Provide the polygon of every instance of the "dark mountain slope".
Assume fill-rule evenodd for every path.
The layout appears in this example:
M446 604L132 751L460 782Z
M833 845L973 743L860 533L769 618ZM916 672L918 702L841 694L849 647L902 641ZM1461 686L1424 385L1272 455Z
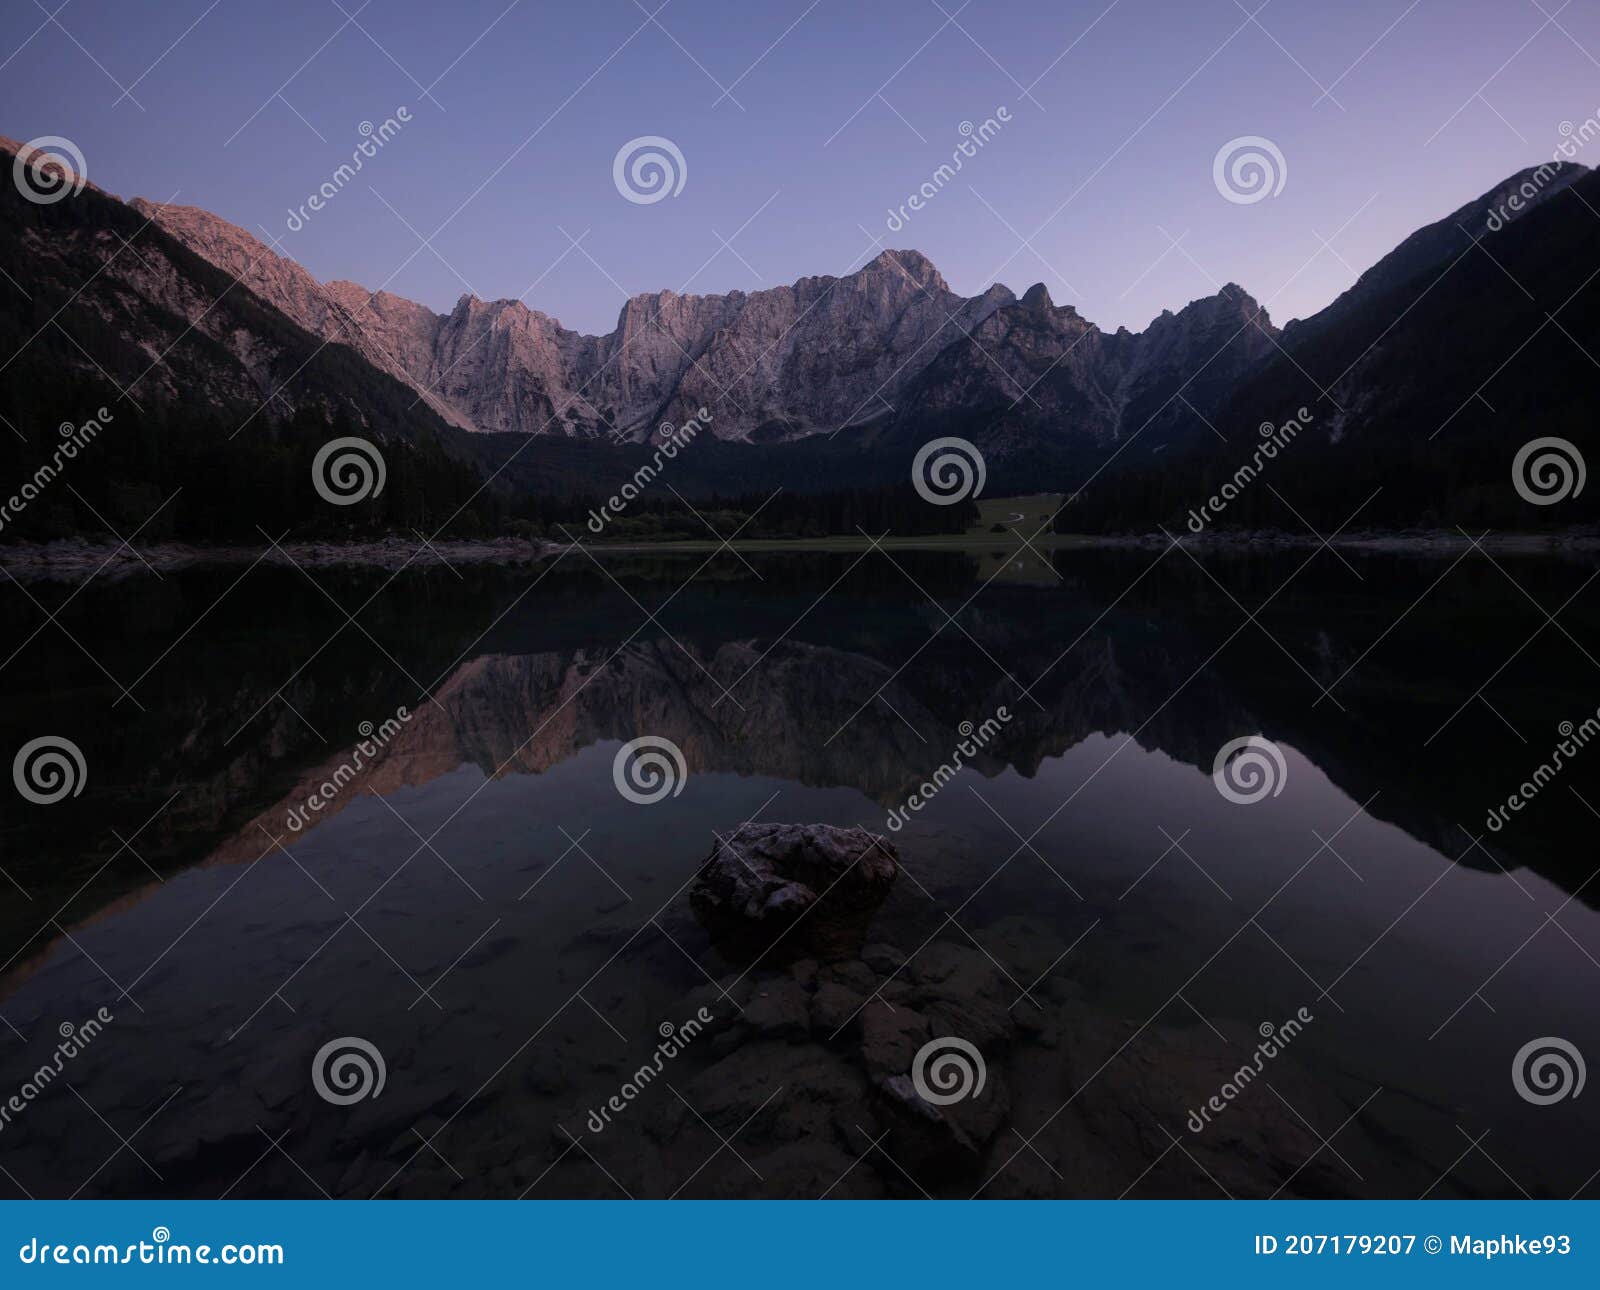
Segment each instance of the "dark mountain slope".
M1238 384L1216 421L1228 444L1205 444L1149 470L1109 472L1061 518L1068 530L1139 529L1178 522L1255 458L1261 425L1280 426L1303 406L1313 414L1311 426L1261 472L1266 478L1242 489L1217 522L1224 527L1304 529L1273 487L1324 532L1340 524L1369 497L1357 525L1530 528L1565 527L1595 522L1600 488L1543 507L1524 500L1511 483L1517 450L1535 437L1556 436L1572 442L1589 462L1600 460L1594 424L1595 389L1600 375L1600 175L1586 171L1498 230L1488 231L1485 215L1507 190L1504 185L1451 217L1414 235L1327 310L1284 331L1281 347Z
M1312 318L1291 322L1284 330L1285 346L1291 349L1336 326L1347 323L1362 310L1428 272L1440 270L1472 247L1475 240L1496 233L1546 202L1590 172L1581 165L1554 162L1524 169L1440 220L1416 231L1360 276L1354 285Z
M911 386L885 436L891 445L917 443L934 433L962 435L977 444L1002 477L1031 475L1053 462L1066 464L1100 459L1137 437L1132 461L1145 461L1164 448L1210 435L1206 424L1239 381L1272 353L1277 332L1264 310L1240 287L1229 283L1217 295L1192 302L1178 313L1164 312L1143 333L1105 333L1068 306L1056 306L1041 283L1016 304L997 309L968 336L946 346Z
M480 476L462 457L459 440L413 392L345 347L312 336L124 203L92 187L48 205L31 202L8 182L0 194L0 479L26 481L56 454L59 427L101 419L106 427L20 515L9 516L5 536L51 537L152 522L143 535L260 540L256 522L342 533L365 531L448 513L472 496ZM312 488L310 462L321 445L340 434L360 434L380 445L389 470L386 489L371 502L345 508L329 507ZM0 140L0 163L10 170L10 154Z
M92 187L51 205L34 204L8 184L0 186L0 358L9 388L30 371L45 382L66 372L99 375L141 405L179 402L246 423L261 415L291 413L306 405L345 410L356 424L379 434L419 439L436 434L444 424L409 389L362 361L348 347L312 336L132 207ZM10 169L7 141L0 141L0 162Z

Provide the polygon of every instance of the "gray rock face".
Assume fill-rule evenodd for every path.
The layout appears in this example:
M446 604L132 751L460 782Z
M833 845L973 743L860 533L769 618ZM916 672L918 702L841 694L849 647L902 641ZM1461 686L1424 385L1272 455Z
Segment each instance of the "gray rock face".
M516 300L484 301L464 295L447 316L384 291L373 293L351 282L318 283L308 272L243 229L199 208L135 202L135 208L316 336L350 346L374 365L404 381L451 423L476 430L649 440L663 423L680 424L702 407L715 408L712 432L725 440L783 440L878 420L893 410L896 398L932 357L1014 297L1000 285L970 299L955 294L927 259L915 251L884 252L857 272L843 277L811 277L771 290L700 296L665 291L634 296L622 308L616 329L606 336L584 336Z
M714 407L723 438L786 439L879 420L892 412L912 378L945 346L960 339L1013 296L998 285L971 300L953 293L931 263L916 251L886 251L856 273L843 277L807 277L789 287L724 297L678 297L669 292L631 301L607 346L618 355L618 371L638 368L623 355L633 330L652 319L669 338L650 340L648 349L659 354L659 370L668 372L677 358L676 387L663 392L662 417L679 423L701 406ZM636 437L650 426L624 423L620 428Z
M971 299L954 293L931 262L915 250L885 251L852 275L810 277L770 290L699 296L663 291L630 298L607 336L584 336L516 300L485 301L464 295L447 316L390 293L339 280L325 285L242 229L200 209L136 202L136 208L305 328L326 340L349 345L375 366L405 382L451 423L475 430L648 441L707 407L717 438L754 442L782 441L885 421L917 425L927 416L1001 415L997 436L1041 433L1105 443L1138 433L1153 446L1200 428L1238 378L1271 351L1276 331L1256 302L1236 286L1157 318L1144 333L1104 333L1069 306L1056 307L1041 283L1019 300L998 283Z
M400 338L384 334L372 325L365 307L365 293L335 290L352 284L322 285L295 261L278 254L250 233L198 207L154 204L137 197L128 204L197 254L237 280L244 287L315 336L329 342L347 345L372 365L416 389L425 402L448 421L464 428L472 428L468 419L416 378L407 363L393 351Z
M827 962L859 956L872 915L884 899L898 872L898 853L890 841L861 829L845 829L823 824L749 824L717 842L690 890L691 907L723 952L733 959L760 959L768 964L808 956Z
M1072 439L1103 446L1135 438L1153 450L1184 434L1207 434L1206 418L1215 416L1240 378L1273 352L1278 333L1264 309L1237 285L1227 284L1214 296L1196 300L1177 313L1163 312L1143 333L1105 333L1069 306L1055 306L1042 283L1031 288L1019 303L993 310L970 335L947 346L906 391L900 429L918 439L927 437L929 417L953 420L987 452L1003 455L1018 441Z

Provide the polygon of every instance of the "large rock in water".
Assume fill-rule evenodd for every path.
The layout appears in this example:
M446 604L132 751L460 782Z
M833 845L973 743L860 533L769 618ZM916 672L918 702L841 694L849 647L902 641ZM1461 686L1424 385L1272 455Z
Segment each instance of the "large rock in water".
M859 828L841 828L824 824L750 824L717 841L696 879L689 898L697 916L723 952L737 960L762 959L769 964L804 957L833 961L859 957L871 919L887 894L898 871L898 852L889 840Z

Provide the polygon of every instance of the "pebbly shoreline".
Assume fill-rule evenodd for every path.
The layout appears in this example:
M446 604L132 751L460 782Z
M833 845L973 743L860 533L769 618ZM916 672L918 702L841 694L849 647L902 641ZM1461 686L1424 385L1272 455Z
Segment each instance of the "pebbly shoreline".
M0 546L0 569L17 581L80 581L90 577L119 578L203 567L247 566L256 563L315 568L358 566L389 569L476 564L516 565L537 563L561 548L554 543L510 538L425 543L397 538L360 542L289 542L276 547L206 547L167 543L141 547L136 553L125 545L71 539L39 544L27 543Z
M277 548L156 544L134 551L125 545L76 539L0 545L0 571L17 581L81 581L93 576L113 579L203 567L224 567L260 563L318 568L342 566L389 569L484 564L511 565L536 564L569 548L566 544L518 538L422 542L393 537L365 542L290 542ZM1469 538L1457 530L1362 531L1333 538L1327 545L1356 552L1384 552L1427 556L1456 554L1473 546ZM1495 553L1593 558L1600 550L1600 531L1583 529L1541 533L1491 533L1478 537L1478 546ZM1249 551L1312 549L1322 544L1316 536L1275 531L1174 534L1185 545L1214 550ZM1160 548L1172 539L1164 533L1093 534L1052 534L1037 540L1035 547L1053 550ZM837 538L816 540L759 540L731 544L733 549L765 552L866 549L869 543ZM685 542L641 543L627 542L585 546L597 554L672 554L716 550L714 543ZM970 539L889 538L885 547L982 551L1011 549L1010 543Z

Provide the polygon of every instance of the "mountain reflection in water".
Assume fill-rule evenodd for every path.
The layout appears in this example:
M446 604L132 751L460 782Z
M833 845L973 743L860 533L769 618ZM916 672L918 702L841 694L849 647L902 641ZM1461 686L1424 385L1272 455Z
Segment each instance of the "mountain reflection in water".
M1484 821L1600 700L1593 611L1573 597L1591 571L1557 559L1190 555L1156 549L1033 556L985 584L1004 557L894 552L646 560L569 556L552 570L403 573L260 568L226 596L237 570L0 592L11 664L0 676L6 749L49 729L79 744L91 769L83 796L55 809L7 799L0 1095L23 1085L57 1051L61 1023L115 1017L0 1134L4 1183L37 1196L665 1196L1570 1195L1593 1177L1594 1099L1536 1108L1515 1095L1510 1061L1529 1038L1600 1036L1593 835L1596 771L1580 757L1497 834ZM746 964L724 959L690 911L686 890L714 841L750 819L859 825L892 837L902 869L856 960ZM932 1123L884 1094L926 1034L967 1036L988 1065L984 1094ZM346 1108L316 1095L312 1055L339 1036L364 1037L387 1063L382 1096ZM1223 744L1259 733L1285 752L1283 792L1246 807L1223 799L1210 774ZM681 793L639 806L618 795L612 765L621 745L646 734L672 741L688 769ZM715 1018L596 1131L590 1115L655 1057L663 1032L703 1009ZM1255 1058L1266 1024L1312 1018L1196 1133L1190 1116ZM893 834L886 821L1002 706L1010 718ZM352 750L404 705L374 756Z

